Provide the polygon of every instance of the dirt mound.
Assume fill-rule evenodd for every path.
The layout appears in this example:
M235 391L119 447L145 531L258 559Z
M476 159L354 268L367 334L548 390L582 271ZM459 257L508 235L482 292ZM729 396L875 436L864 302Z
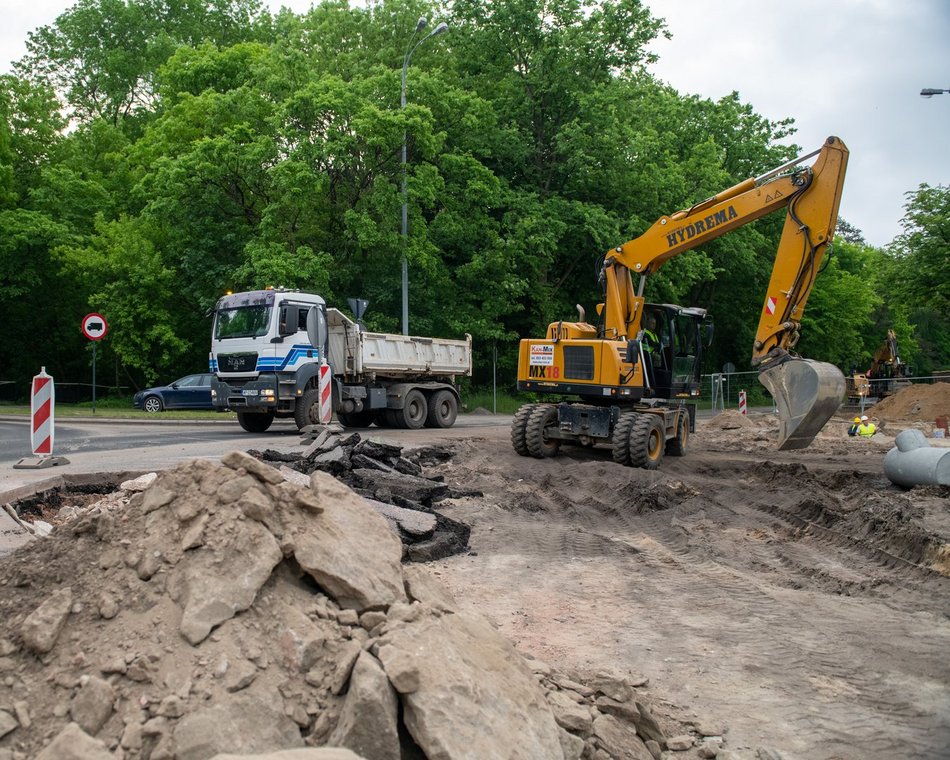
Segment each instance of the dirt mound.
M627 678L604 673L585 686L539 661L526 660L480 615L459 610L447 591L422 567L401 565L403 547L385 520L359 496L324 472L313 472L309 489L288 481L280 471L246 454L231 452L218 464L198 459L163 473L143 492L79 509L45 538L23 547L0 563L0 754L16 759L65 757L203 760L224 752L247 755L297 747L340 746L371 759L493 757L646 757L693 737L666 738Z
M881 420L896 419L916 419L932 421L938 416L950 414L950 383L939 382L932 384L914 384L904 388L870 408L866 413Z
M758 416L753 417L749 415L740 413L736 410L724 410L706 422L705 427L710 430L760 430L764 425L763 420L769 419Z

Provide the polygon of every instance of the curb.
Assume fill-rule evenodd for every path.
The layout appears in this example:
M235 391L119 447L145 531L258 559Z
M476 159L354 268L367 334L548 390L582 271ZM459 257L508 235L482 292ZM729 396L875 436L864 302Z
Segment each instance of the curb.
M103 417L98 416L78 416L56 417L56 425L67 425L73 422L82 423L124 424L137 425L145 424L154 425L222 425L227 424L232 425L237 424L237 419L223 419L219 420L197 419L193 420L181 419L155 419L151 417L138 419L126 418ZM0 421L15 422L19 421L29 425L31 415L20 415L0 414Z

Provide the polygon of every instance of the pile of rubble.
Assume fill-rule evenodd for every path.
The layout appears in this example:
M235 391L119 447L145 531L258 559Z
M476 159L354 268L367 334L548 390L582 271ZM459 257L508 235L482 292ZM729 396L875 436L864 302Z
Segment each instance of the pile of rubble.
M0 760L117 760L197 760L234 755L276 758L292 748L342 747L352 752L305 749L286 758L394 760L401 758L576 758L654 760L665 750L693 748L689 756L715 757L723 739L690 735L666 738L630 678L608 673L581 684L538 660L525 660L483 617L459 611L449 594L422 565L403 565L404 548L385 519L347 486L316 469L305 488L251 455L231 452L218 464L198 459L161 474L143 492L85 509L0 563ZM348 451L351 474L365 468L353 465L360 441Z
M404 454L402 447L386 442L363 439L359 433L345 433L341 426L333 424L325 426L310 426L304 429L305 438L301 443L306 446L302 453L283 453L271 450L248 452L253 456L277 466L286 478L303 486L309 486L309 474L318 471L331 475L365 498L390 524L404 544L404 559L411 561L430 561L462 552L467 548L471 528L439 513L434 507L440 501L471 496L482 496L480 492L449 486L441 474L427 475L424 468L448 461L454 455L450 449L436 446L418 448Z

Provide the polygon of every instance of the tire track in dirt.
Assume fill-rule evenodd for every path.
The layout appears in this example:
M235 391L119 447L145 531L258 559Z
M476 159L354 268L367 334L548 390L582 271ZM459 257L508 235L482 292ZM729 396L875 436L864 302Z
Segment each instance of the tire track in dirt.
M471 583L490 586L477 594L478 603L526 650L542 656L572 657L582 665L649 669L657 689L681 703L716 711L733 727L733 740L775 746L795 757L934 757L950 745L950 666L934 654L950 647L950 628L946 620L947 578L797 516L793 510L806 496L847 504L852 481L842 477L837 489L799 465L737 460L720 468L716 457L678 460L658 474L597 462L597 452L571 452L552 461L496 456L492 465L502 480L479 467L477 451L459 458L498 508L490 515L491 533L473 532L473 547L501 562L486 579L474 567L459 573ZM581 655L571 648L586 639L589 647ZM505 582L490 588L496 571ZM509 605L522 612L504 616Z

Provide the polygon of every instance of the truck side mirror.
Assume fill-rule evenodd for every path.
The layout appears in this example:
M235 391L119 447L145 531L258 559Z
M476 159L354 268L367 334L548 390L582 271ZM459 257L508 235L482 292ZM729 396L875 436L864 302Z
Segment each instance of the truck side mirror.
M306 322L307 328L308 340L312 346L321 352L321 359L323 350L327 340L327 326L325 312L318 306L312 306L309 311Z
M704 346L707 348L711 346L713 340L714 332L714 324L710 322L706 322L701 326L705 333L704 338Z
M638 362L640 354L640 340L632 339L627 342L625 358L625 362L629 364L636 365Z

